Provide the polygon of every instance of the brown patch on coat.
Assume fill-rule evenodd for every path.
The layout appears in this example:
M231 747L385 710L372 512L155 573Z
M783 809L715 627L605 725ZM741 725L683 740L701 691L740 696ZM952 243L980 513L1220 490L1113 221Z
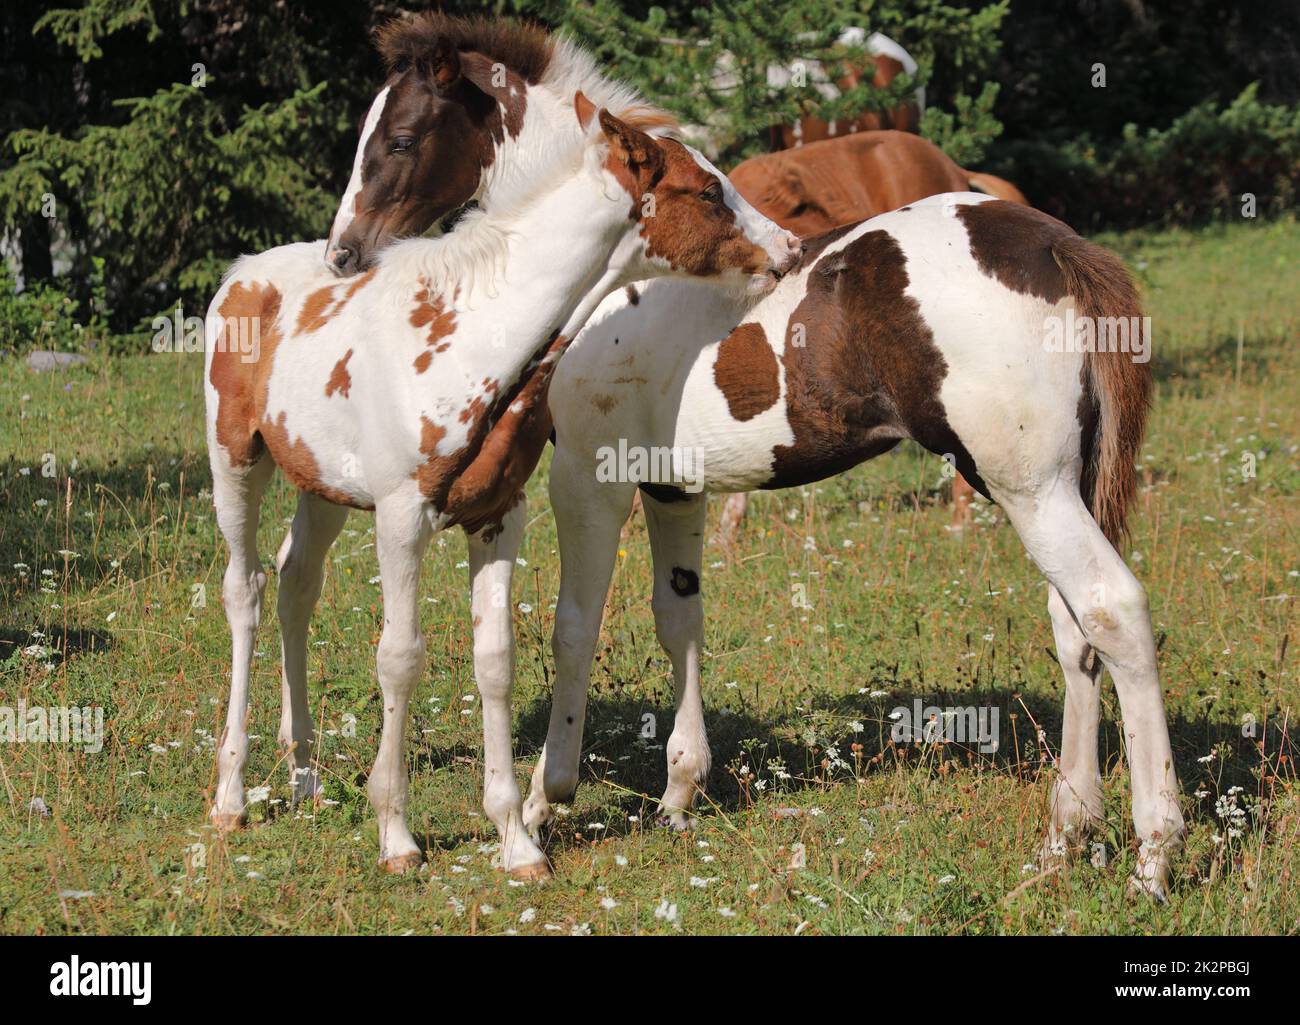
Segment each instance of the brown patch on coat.
M865 233L838 252L823 256L808 274L806 295L790 315L783 358L787 395L787 412L795 442L775 448L773 475L763 487L775 488L807 483L834 475L888 450L904 438L912 438L934 453L952 456L958 468L981 492L988 494L970 456L947 421L938 392L948 369L915 300L905 293L909 280L904 256L895 239L883 230ZM801 335L804 345L793 344Z
M338 392L345 400L349 395L351 384L351 377L347 369L347 365L353 353L351 348L345 354L335 365L326 384L325 391L326 398Z
M552 373L568 340L556 332L539 348L511 387L502 391L495 383L488 390L495 396L491 404L477 398L461 421L470 423L469 441L455 453L438 457L433 451L446 432L422 417L420 451L427 457L414 474L421 492L441 512L449 515L449 524L461 524L469 533L498 528L504 515L513 507L537 464L552 428L547 398Z
M322 483L319 463L311 449L301 437L291 440L286 413L282 410L275 419L265 417L259 423L258 429L277 465L293 485L301 490L318 495L333 503L350 507L368 509L370 505L357 502L345 493Z
M442 296L431 293L427 286L414 293L415 306L409 317L409 324L418 330L427 327L426 345L430 347L432 353L442 353L450 347L450 342L446 340L454 333L456 322L455 310L447 308ZM423 373L428 367L432 358L430 352L424 352L415 360L416 373Z
M225 345L214 352L208 377L219 397L214 429L218 443L227 451L232 467L252 466L267 451L294 485L338 504L369 508L321 482L319 463L304 439L291 440L285 411L274 418L267 416L268 384L281 338L279 320L283 300L275 286L236 281L231 285L217 313L224 319ZM238 348L231 348L229 331L237 329L240 318L259 317L260 339L256 362L244 362ZM346 356L331 374L331 380L341 371L346 375Z
M981 271L1016 293L1033 296L1053 305L1067 294L1063 276L1053 252L1053 246L1063 238L1074 236L1074 231L1062 222L1034 209L1003 200L994 200L977 204L957 206L956 213L968 232L972 254Z
M726 400L731 417L742 422L747 421L773 407L778 400L780 391L779 372L775 354L760 323L746 323L737 327L720 344L714 366L714 381Z
M278 321L282 300L281 293L272 285L234 281L217 311L222 320L220 343L212 355L208 379L219 397L214 427L216 440L226 451L232 467L250 466L266 449L257 427L259 412L257 399L259 388L264 391L265 374L279 340ZM240 333L251 325L256 326L258 340L257 361L246 361L240 347Z
M348 303L374 276L374 270L370 270L346 284L338 283L323 287L311 293L305 301L297 319L296 330L298 334L315 332L332 319L342 313Z

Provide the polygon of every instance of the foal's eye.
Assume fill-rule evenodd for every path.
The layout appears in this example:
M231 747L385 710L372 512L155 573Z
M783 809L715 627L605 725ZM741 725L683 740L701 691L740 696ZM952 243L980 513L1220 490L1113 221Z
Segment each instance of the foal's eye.
M720 183L715 181L701 191L700 198L705 202L714 204L723 202L723 191Z
M395 153L401 153L409 151L415 145L415 138L408 136L399 136L392 142L391 151Z

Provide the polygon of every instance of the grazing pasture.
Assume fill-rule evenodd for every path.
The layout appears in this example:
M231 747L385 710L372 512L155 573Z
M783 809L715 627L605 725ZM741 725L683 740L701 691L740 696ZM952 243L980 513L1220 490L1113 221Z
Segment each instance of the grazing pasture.
M0 690L6 703L104 708L103 750L51 743L0 743L0 932L89 933L548 933L1292 933L1300 931L1300 794L1291 742L1300 732L1294 609L1300 589L1299 224L1288 220L1104 237L1140 276L1153 329L1158 396L1144 453L1129 561L1149 591L1189 839L1175 866L1168 905L1125 896L1135 851L1113 687L1103 685L1104 848L1062 870L1038 865L1063 697L1041 577L996 508L977 500L974 530L949 533L943 462L911 446L816 487L756 495L738 545L707 550L705 704L715 763L696 831L678 836L653 824L672 712L672 675L653 634L648 547L640 518L627 527L595 667L580 791L544 841L557 878L541 887L513 883L491 867L497 836L480 809L482 728L472 666L462 536L439 534L425 559L421 607L430 660L411 716L411 825L429 861L419 874L393 878L374 866L375 824L364 790L379 738L380 696L373 665L382 616L371 516L354 512L328 560L324 592L311 628L310 684L326 799L294 812L277 741L280 651L272 615L259 633L251 688L250 829L222 837L206 823L231 663L220 594L225 555L213 515L204 441L201 354L92 359L87 366L38 375L10 359L0 378ZM545 734L552 667L549 642L559 570L542 466L529 485L530 517L512 599L519 642L516 769L525 785ZM999 747L891 743L891 711L922 703L998 709ZM295 507L293 490L277 476L264 505L259 551L269 565Z

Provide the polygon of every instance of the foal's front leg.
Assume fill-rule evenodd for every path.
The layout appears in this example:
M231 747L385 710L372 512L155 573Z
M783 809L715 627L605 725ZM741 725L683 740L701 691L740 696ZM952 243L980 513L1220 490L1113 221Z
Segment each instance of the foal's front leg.
M633 483L598 483L592 466L558 448L550 470L549 492L556 522L561 564L561 579L552 643L556 672L548 730L544 750L533 772L524 811L524 823L534 835L553 817L553 804L572 800L577 787L590 671L618 549L620 532L637 490Z
M521 793L514 774L511 703L515 656L511 601L512 573L522 537L527 508L522 494L514 507L505 515L499 530L492 526L468 537L475 675L482 701L484 740L484 810L501 837L501 867L515 878L529 881L547 878L552 874L544 854L534 843L523 826Z
M424 668L425 647L419 624L418 591L421 560L431 532L423 503L413 484L401 492L378 501L375 515L376 543L382 583L384 624L377 654L377 670L383 696L383 725L380 747L368 781L368 795L377 815L381 866L391 872L402 872L419 865L422 855L407 826L406 813L409 780L405 759L405 733L409 703Z

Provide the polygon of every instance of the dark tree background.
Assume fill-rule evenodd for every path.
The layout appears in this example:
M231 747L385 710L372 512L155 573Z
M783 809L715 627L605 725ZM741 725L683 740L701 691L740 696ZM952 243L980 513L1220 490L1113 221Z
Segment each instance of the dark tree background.
M141 347L142 335L122 337L162 310L201 314L227 263L238 254L324 234L350 169L357 122L379 82L380 68L367 40L373 27L404 11L437 5L456 12L527 16L575 35L612 69L688 121L713 126L725 165L762 148L768 121L814 107L830 118L889 103L916 84L902 81L883 97L864 87L830 104L808 89L771 94L764 81L766 64L803 58L862 59L833 45L841 27L858 25L893 36L918 58L930 108L921 130L961 163L1012 177L1037 204L1083 228L1227 216L1242 191L1257 193L1262 213L1286 211L1300 175L1300 2L1265 0L1247 5L1209 0L1063 0L1057 4L974 0L800 0L728 0L706 5L689 0L498 0L492 3L366 3L359 0L54 0L6 0L0 21L0 350L19 348L52 316L95 325L113 345ZM741 84L723 93L712 87L710 72L724 47L735 55ZM1096 63L1105 64L1106 88L1091 85Z

